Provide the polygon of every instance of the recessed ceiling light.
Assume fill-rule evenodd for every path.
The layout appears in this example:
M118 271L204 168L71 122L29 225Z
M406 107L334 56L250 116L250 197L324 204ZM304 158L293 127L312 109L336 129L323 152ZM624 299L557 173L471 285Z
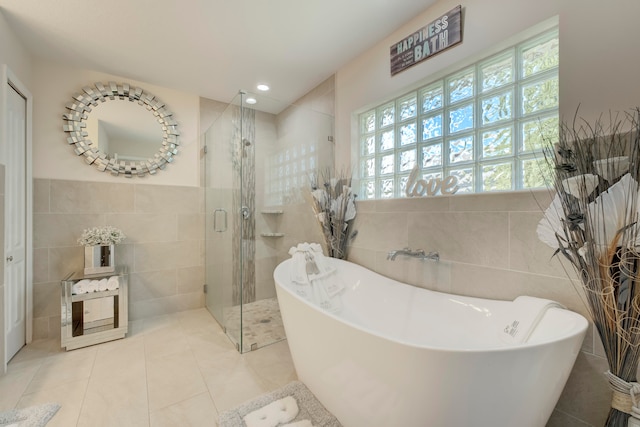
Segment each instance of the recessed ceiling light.
M268 85L264 84L258 84L257 87L258 90L263 91L268 91L270 89Z
M252 97L247 97L249 98L246 98L245 102L248 104L256 104L257 102L257 100L256 99Z

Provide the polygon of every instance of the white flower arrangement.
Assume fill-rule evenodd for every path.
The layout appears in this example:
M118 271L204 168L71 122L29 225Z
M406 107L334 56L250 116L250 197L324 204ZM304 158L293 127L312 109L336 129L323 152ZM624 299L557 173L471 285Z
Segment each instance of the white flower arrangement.
M606 375L615 396L605 427L626 427L629 415L640 416L632 396L640 391L640 385L635 381L640 354L640 221L640 109L627 114L624 120L612 117L608 127L598 120L594 125L574 120L573 126L562 124L558 142L549 147L545 155L553 171L553 184L556 194L537 228L538 238L569 261L580 280L590 314L601 339L609 366Z
M330 174L326 173L322 178L324 182L320 183L318 175L313 178L311 184L311 204L317 220L322 230L328 252L328 256L336 258L345 259L347 254L347 246L349 241L356 236L357 232L351 230L356 214L355 200L357 196L352 190L350 173L342 173L339 177L329 178Z
M84 230L81 236L78 240L78 244L85 246L107 246L121 243L126 237L124 233L119 229L112 226L104 226L102 227L93 227Z

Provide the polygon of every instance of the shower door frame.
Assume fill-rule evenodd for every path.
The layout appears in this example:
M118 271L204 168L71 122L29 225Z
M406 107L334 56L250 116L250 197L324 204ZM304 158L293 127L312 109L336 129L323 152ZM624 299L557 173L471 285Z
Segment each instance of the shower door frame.
M231 255L230 264L222 265L222 275L206 271L207 288L206 306L240 353L252 351L244 346L244 303L255 301L255 257L256 247L255 214L256 209L255 194L255 147L252 140L255 136L255 110L244 106L246 93L241 90L205 134L205 144L207 155L205 163L205 202L207 215L213 215L213 221L207 221L205 236L206 245L205 256L205 270L212 268L209 257L211 246L210 234L215 232L217 215L224 211L224 232L230 232L230 251ZM209 171L210 167L221 166L225 168L227 161L230 168L230 201L225 207L209 205L208 195L213 193L211 179L215 171ZM212 129L215 146L209 151L207 136ZM216 304L213 293L222 301L222 307L212 307ZM225 124L230 124L229 132L225 133ZM229 277L225 267L232 271ZM219 136L214 132L221 129ZM226 255L223 250L222 258Z
M239 135L235 132L233 120L235 109L240 109L240 118L243 118L242 93L239 93L205 133L205 207L206 213L205 246L205 268L206 286L205 305L207 309L221 326L238 351L242 352L243 345L242 326L242 267L236 277L236 264L242 265L243 261L242 245L237 248L234 244L237 225L241 237L244 225L241 206L237 201L241 201L243 196L242 161L236 154L242 141L242 122L239 126ZM225 124L226 116L230 116L231 129L228 134L218 129ZM228 185L221 187L219 182L214 182L213 174L218 174L218 181L228 181ZM234 304L238 303L237 323L228 324L234 320ZM239 301L235 301L234 295L236 286L240 286ZM215 170L222 166L222 174ZM237 105L238 96L240 105ZM226 172L231 172L225 177Z

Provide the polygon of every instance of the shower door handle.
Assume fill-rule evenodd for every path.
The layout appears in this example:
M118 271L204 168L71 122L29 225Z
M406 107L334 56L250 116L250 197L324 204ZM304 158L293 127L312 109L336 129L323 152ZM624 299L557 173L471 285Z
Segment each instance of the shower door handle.
M220 208L214 210L213 217L213 227L215 232L221 233L227 231L227 210ZM219 222L218 217L221 216L220 222L222 222L221 226L217 223Z
M251 214L250 208L246 206L242 206L241 209L241 214L243 219L246 220L250 218Z

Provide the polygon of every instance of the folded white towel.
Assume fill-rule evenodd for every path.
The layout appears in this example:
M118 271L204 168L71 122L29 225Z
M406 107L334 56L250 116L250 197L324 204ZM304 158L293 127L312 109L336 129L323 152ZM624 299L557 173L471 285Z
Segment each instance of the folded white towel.
M325 310L334 313L340 312L342 308L342 303L337 295L345 289L344 284L336 273L336 269L332 267L322 252L322 247L316 243L308 243L306 242L290 248L289 253L292 257L291 281L296 284L295 291L301 296L313 302Z
M286 423L292 420L297 416L299 409L296 401L291 395L284 398L273 402L259 409L248 414L243 418L247 426L248 427L275 427L281 424Z
M89 293L98 291L99 283L99 281L94 279L90 281L86 288Z
M80 295L88 292L88 286L90 282L91 281L87 279L83 279L75 283L72 287L72 294Z
M325 257L322 248L319 244L315 243L308 244L307 242L298 246L297 250L304 252L308 260L309 261L316 266L317 270L307 276L309 280L321 279L331 275L336 272L336 268L330 265L329 258ZM337 293L344 289L344 285L336 283L339 288L337 291L333 292L327 288L328 293Z
M315 253L311 258L318 268L318 273L308 275L308 279L313 283L320 283L324 288L329 297L333 297L341 292L346 288L341 278L336 274L336 269L330 266L325 256L321 253L319 254Z
M300 296L308 300L313 301L313 293L307 270L307 261L309 257L309 253L313 251L310 244L305 242L290 248L289 253L292 257L292 267L290 275L291 281L296 285L294 288L295 292Z
M340 298L338 295L330 296L326 290L324 284L320 281L313 280L311 283L311 286L315 303L324 310L335 314L339 313L342 309L342 303Z
M499 333L502 340L509 343L523 343L527 341L546 312L550 308L566 308L558 302L550 300L527 296L519 296L512 302L512 306L498 317L500 331Z
M297 249L303 244L301 244L296 247L291 247L288 253L292 256L293 262L293 266L291 272L291 281L295 283L302 284L308 283L308 278L306 272L306 251Z
M107 290L107 286L108 280L107 278L102 278L104 279L99 280L98 285L98 291L105 291Z
M305 299L311 301L313 301L313 291L310 283L308 282L306 283L294 283L294 287L293 290L294 290L296 294Z
M107 282L106 289L109 290L115 290L119 288L119 276L110 276Z

